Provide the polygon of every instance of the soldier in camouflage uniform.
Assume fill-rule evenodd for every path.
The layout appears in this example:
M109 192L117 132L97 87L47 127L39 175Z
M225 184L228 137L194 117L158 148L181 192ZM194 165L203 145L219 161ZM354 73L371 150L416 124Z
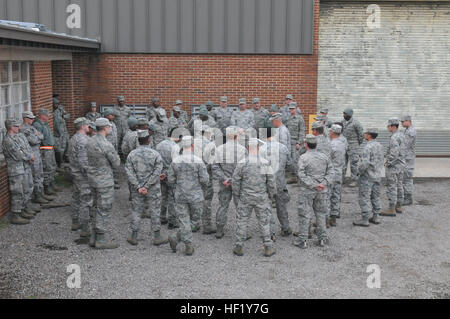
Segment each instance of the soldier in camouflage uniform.
M318 116L314 118L315 121L320 122L322 123L323 127L323 134L325 138L329 141L329 128L326 123L327 121L327 119L325 115L319 114Z
M2 142L4 156L6 161L9 186L11 197L11 218L10 223L20 225L28 224L30 219L36 214L32 211L27 211L27 205L31 197L33 190L33 183L31 170L30 166L34 160L33 154L24 136L19 133L20 127L20 123L14 119L4 121L7 132Z
M289 104L289 110L290 114L285 124L289 131L291 136L291 157L294 162L298 160L299 152L302 148L304 143L303 143L305 136L306 129L305 122L302 115L297 113L297 103L293 102Z
M271 205L270 201L276 196L277 190L273 172L270 171L270 165L268 161L258 156L259 149L258 140L250 137L248 147L249 157L242 160L238 163L232 177L232 188L233 196L238 199L238 203L236 219L237 220L236 239L235 246L233 250L234 254L241 256L243 255L243 244L247 239L247 226L253 210L254 210L258 220L261 235L264 245L264 256L269 257L275 254L273 243L271 236Z
M247 109L246 100L245 98L241 98L239 101L239 111L233 113L230 120L230 125L232 126L236 126L245 130L249 129L250 128L254 128L255 124L254 116L253 112Z
M278 141L279 142L287 147L288 150L291 154L291 136L289 131L285 125L283 124L282 119L283 115L280 113L275 113L270 119L272 123L272 127L276 129L276 137Z
M59 169L61 169L61 166L64 161L64 156L66 151L69 138L70 137L67 128L66 121L70 119L70 114L65 111L64 107L60 103L59 99L55 97L53 100L53 125L55 141L55 159Z
M55 197L48 195L43 194L44 190L44 186L43 167L42 163L40 147L41 143L44 138L43 134L36 130L36 128L32 126L35 117L32 112L27 111L22 113L23 121L20 131L27 139L33 152L33 155L35 159L31 167L32 169L33 180L34 186L33 197L32 201L38 204L46 204L55 199Z
M206 166L209 177L209 181L207 185L203 187L204 198L204 202L202 216L203 234L212 234L216 232L216 230L212 225L211 217L212 215L212 201L214 193L213 182L212 170L211 166L213 162L214 158L215 150L215 143L211 140L212 135L212 131L210 127L203 125L201 131L201 135L194 137L194 154L198 157L202 159ZM197 231L199 227L199 223L194 222L194 226L193 231Z
M48 123L49 119L49 111L45 109L38 109L38 117L33 123L33 127L44 136L40 146L41 152L41 156L43 168L44 176L44 194L50 196L55 195L57 190L54 187L56 168L55 153L54 151L55 139L50 128Z
M122 142L121 149L122 153L125 158L127 158L130 153L135 149L136 149L138 145L137 136L138 120L134 117L129 117L127 123L129 128L124 137Z
M169 120L169 130L170 130L178 128L185 128L187 127L187 123L184 118L185 117L181 116L181 108L178 106L174 106L172 113L172 115Z
M85 118L89 121L95 122L95 120L101 117L102 117L100 113L97 112L97 103L95 102L90 102L90 110L85 116Z
M344 167L343 177L345 178L348 164L350 161L351 178L351 182L349 186L353 187L357 185L358 178L358 174L357 170L361 148L361 146L364 142L363 128L360 122L353 118L353 110L349 108L344 109L343 134L347 140L348 144L348 148L346 156L346 163Z
M290 199L285 176L285 171L287 167L291 167L293 164L290 154L286 146L276 141L274 135L274 128L267 128L267 143L261 147L259 153L260 157L268 161L270 165L272 174L275 176L277 192L275 196L275 200L277 216L281 226L281 236L286 237L292 234L292 231L289 224L289 217L287 209L287 204L289 203Z
M161 174L161 192L162 196L161 203L161 212L160 214L161 224L168 224L168 229L173 229L178 227L178 223L176 213L174 207L174 198L173 187L167 182L168 171L173 160L175 158L180 155L180 148L178 145L180 139L172 134L175 129L171 129L169 139L163 141L157 145L156 150L160 155L162 159L163 163L163 168Z
M289 118L290 113L289 108L290 103L294 103L294 99L292 94L288 94L285 98L285 104L281 107L279 111L282 115L283 124L284 123L286 123Z
M194 136L197 134L201 134L202 130L202 126L206 126L210 128L214 128L218 127L212 116L209 116L209 113L205 105L201 105L197 116L192 117L192 118L188 125L188 129L189 129L192 136Z
M89 137L87 136L88 128L88 120L85 118L77 118L74 123L76 132L69 141L69 146L68 153L71 172L73 179L72 202L72 225L71 230L76 231L81 228L79 243L87 243L90 236L89 225L89 213L93 203L92 193L87 174L89 164L86 147L89 141Z
M258 134L260 128L264 128L264 123L265 119L269 116L269 113L267 109L261 106L260 99L258 98L253 98L252 103L253 101L253 108L254 120L255 124L254 127Z
M332 124L333 124L328 117L329 110L326 108L324 108L320 110L320 115L322 115L324 122L324 126L327 128L331 128Z
M330 226L335 227L336 225L336 219L340 217L341 192L342 190L342 174L345 163L346 145L339 138L342 132L342 127L338 125L332 125L329 132L331 152L330 154L334 172L333 177L333 182L330 188L330 214L331 216L329 224Z
M307 135L305 140L307 152L300 156L298 167L298 176L300 183L300 187L298 208L300 229L298 238L295 239L294 244L301 248L307 248L306 241L308 237L312 214L315 214L317 222L317 234L319 241L319 246L323 247L329 241L326 231L326 219L329 188L333 181L333 169L330 158L324 154L316 150L317 144L317 137L313 135Z
M319 122L314 122L312 125L312 134L317 137L317 146L316 151L321 152L328 156L329 158L331 155L331 147L330 143L328 139L324 134L324 126L322 122L318 121Z
M403 206L413 205L413 195L414 187L413 182L414 170L416 154L416 130L413 126L411 116L407 115L401 118L402 125L405 129L403 133L405 141L405 169L403 177L404 199Z
M132 211L131 234L127 241L132 245L138 245L137 237L141 221L141 216L145 209L150 209L153 235L153 244L157 246L168 243L168 239L162 236L160 232L161 228L160 216L161 202L161 189L160 184L161 174L163 167L163 162L161 157L157 151L153 150L150 146L150 137L148 131L144 130L138 132L139 145L137 149L132 151L128 157L125 165L125 169L132 192L131 194L132 200Z
M215 121L216 122L218 127L222 132L222 133L225 138L226 132L226 128L230 126L231 118L233 112L229 107L228 109L227 102L228 100L226 96L222 96L220 99L220 107L216 108L212 111L212 116Z
M380 213L381 216L396 216L396 213L403 213L402 207L404 195L403 190L403 175L405 167L405 146L404 135L398 130L399 124L399 119L393 118L388 121L387 128L391 135L387 151L385 164L386 168L385 171L386 177L387 195L389 203L389 208Z
M128 125L127 123L128 119L132 114L131 110L125 103L125 99L122 95L117 98L118 103L113 109L115 114L114 121L117 131L117 149L120 153L120 148L122 144L123 139L128 129Z
M202 188L208 184L209 178L205 165L201 159L194 155L193 150L193 138L189 136L184 136L181 142L182 154L173 160L168 172L168 182L173 185L174 189L175 203L175 207L180 227L175 235L169 236L170 245L173 252L176 252L177 247L177 243L181 241L185 243L185 255L192 255L194 252L191 219L199 218L202 211L204 198Z
M378 135L378 129L370 128L365 133L365 138L367 142L363 150L361 158L358 166L358 170L360 178L359 183L359 203L361 210L362 218L352 223L356 226L368 227L370 223L379 224L378 217L381 207L380 203L381 187L381 176L384 158L382 145L375 140Z
M110 121L111 133L106 136L106 139L112 144L114 148L116 153L118 154L118 131L116 125L114 121L115 117L115 113L114 109L107 109L102 113L104 114L104 118L108 119ZM114 188L116 189L120 189L119 180L119 171L115 169L114 174Z
M156 118L156 112L160 110L158 109L162 109L161 104L159 98L156 97L152 99L152 104L148 109L146 113L147 117L148 120L150 121Z
M167 118L166 111L162 108L158 108L155 112L155 118L152 119L149 124L150 125L154 126L154 132L151 139L152 140L151 145L152 148L155 149L157 145L168 138L169 128L169 122Z
M180 110L180 115L183 120L187 123L189 122L189 118L188 114L183 108L183 102L182 100L178 100L175 102L175 106L177 106Z
M278 106L276 104L272 104L270 108L269 109L269 116L267 116L264 122L264 127L267 128L271 128L273 127L271 119L271 117L279 112Z
M88 176L89 182L95 193L97 206L94 212L94 226L95 232L91 233L91 239L90 244L95 246L98 249L114 249L120 246L112 240L110 221L112 213L112 208L114 200L114 178L113 171L118 170L120 166L120 158L116 152L112 144L107 140L106 136L111 134L111 127L112 123L106 118L98 118L95 123L98 134L90 138L86 147L88 158Z
M224 144L216 148L214 162L212 166L213 177L219 185L218 200L219 198L219 206L216 213L216 223L217 229L216 238L221 239L224 235L224 228L227 222L227 213L230 202L233 197L232 192L232 177L237 163L247 155L247 151L238 141L238 127L229 127L226 132L227 142ZM234 200L235 205L237 208L237 200L235 197Z

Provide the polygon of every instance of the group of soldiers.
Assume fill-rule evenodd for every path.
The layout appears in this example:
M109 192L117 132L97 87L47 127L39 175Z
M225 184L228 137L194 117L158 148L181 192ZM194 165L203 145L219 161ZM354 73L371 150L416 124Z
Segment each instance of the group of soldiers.
M228 106L228 99L223 95L217 108L210 100L189 118L181 100L176 101L169 116L157 97L143 118L134 117L123 96L118 97L116 105L99 113L95 102L90 103L90 110L85 116L74 121L76 133L69 139L66 124L69 115L56 97L54 101L54 134L48 124L50 116L48 109L39 109L37 118L30 112L22 113L23 123L14 118L5 122L7 133L2 144L7 164L11 195L11 224L27 224L40 209L39 205L54 200L58 191L54 183L56 169L67 155L73 180L72 203L72 231L79 231L78 243L101 249L113 249L119 247L111 226L115 189L119 189L122 163L127 177L131 211L130 234L126 241L131 245L137 245L142 218L150 218L154 245L159 246L168 243L175 253L180 242L185 243L185 255L194 254L193 233L201 229L204 235L214 234L217 239L224 238L229 208L232 199L236 209L236 229L233 253L242 257L244 244L252 235L247 228L253 210L257 218L265 257L275 254L274 244L277 231L276 213L283 237L295 235L294 244L301 248L307 248L307 240L316 233L319 247L328 244L327 228L336 226L340 215L341 192L349 163L351 174L348 187L359 186L359 202L361 209L361 219L355 221L353 225L367 227L370 223L379 224L379 216L395 216L403 211L402 206L412 204L416 133L410 116L388 120L387 130L392 133L386 154L377 140L378 130L372 128L364 130L361 124L354 118L352 109L344 109L342 121L330 122L327 109L322 109L312 125L312 134L307 134L301 110L292 95L287 95L281 109L274 103L268 110L261 106L260 99L255 97L248 106L245 98L239 100L239 110L233 112ZM299 232L292 233L287 206L290 199L287 183L298 183L300 187L298 197ZM389 208L382 212L380 202L381 172L385 165ZM214 180L218 186L218 204L213 225L212 200L214 196ZM176 230L168 237L161 233L161 225L167 225L169 230ZM405 129L404 133L399 130L400 122Z

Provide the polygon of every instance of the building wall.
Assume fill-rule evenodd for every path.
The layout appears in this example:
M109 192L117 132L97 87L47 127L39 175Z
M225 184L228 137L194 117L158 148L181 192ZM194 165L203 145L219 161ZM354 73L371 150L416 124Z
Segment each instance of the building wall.
M36 114L38 109L41 108L52 109L52 73L51 62L32 62L30 65L30 88L32 111ZM10 211L10 198L8 181L6 169L6 165L2 164L0 167L0 216L1 217ZM52 116L50 122L50 126L53 127L52 120Z

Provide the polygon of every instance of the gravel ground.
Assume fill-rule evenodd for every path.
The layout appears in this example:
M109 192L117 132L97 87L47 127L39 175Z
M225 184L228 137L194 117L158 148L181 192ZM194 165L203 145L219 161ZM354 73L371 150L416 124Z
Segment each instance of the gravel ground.
M359 214L356 188L344 188L342 214L337 227L329 230L331 245L324 248L316 247L314 238L306 251L292 245L293 238L278 238L275 246L278 252L271 258L264 258L254 216L250 228L254 236L245 245L245 256L239 257L232 255L235 209L230 208L227 235L221 240L200 233L194 234L195 255L191 257L184 256L182 244L177 254L172 253L168 245L157 247L151 246L150 220L144 220L139 245L133 248L126 241L129 228L129 214L128 194L125 183L116 193L113 226L121 244L120 248L112 251L98 251L74 244L77 234L70 231L69 207L42 211L29 226L16 226L0 221L0 298L450 298L450 228L448 220L450 200L446 195L450 186L450 180L425 180L416 183L416 205L408 207L405 213L394 218L383 218L380 225L367 228L354 228L351 223ZM372 263L381 267L381 289L369 289L366 284L367 276L366 269ZM69 289L66 284L69 274L66 267L75 263L81 267L81 289ZM294 230L298 228L295 199L299 189L296 185L290 185L291 200L289 207L291 222ZM61 200L69 201L71 194L69 187L61 195ZM381 200L386 205L385 189ZM212 206L218 205L216 195ZM163 232L168 233L164 225Z

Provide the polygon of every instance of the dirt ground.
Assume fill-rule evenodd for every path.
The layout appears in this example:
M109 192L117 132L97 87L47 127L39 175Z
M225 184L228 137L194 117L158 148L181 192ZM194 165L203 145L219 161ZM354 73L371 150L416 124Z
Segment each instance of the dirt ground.
M367 228L352 227L352 222L358 215L357 188L343 188L342 218L338 220L338 227L329 229L332 245L322 248L315 245L316 239L310 240L308 249L302 250L292 245L293 237L276 239L277 254L270 258L264 258L254 216L250 228L253 238L246 243L244 257L237 257L232 254L235 224L235 207L230 208L226 236L221 240L198 233L194 234L195 255L191 257L184 256L182 244L177 254L172 253L168 245L157 247L151 245L150 220L144 220L137 247L130 246L126 241L129 230L130 207L128 201L128 192L124 181L116 197L112 222L116 236L120 242L120 248L110 251L100 251L74 244L77 234L70 231L70 207L44 210L29 225L21 226L8 225L6 218L0 221L0 298L450 298L450 199L448 195L450 179L416 181L415 205L406 208L405 213L394 218L383 218L380 225ZM295 185L289 185L291 200L289 207L291 225L295 231L298 227L296 204L299 188ZM381 271L379 288L369 288L366 283L371 271L367 272L368 266L376 264ZM78 265L80 270L80 288L69 288L67 282L73 271L68 272L68 265ZM71 191L69 186L60 196L60 201L70 201ZM383 186L383 208L386 204L385 190ZM168 234L167 228L163 225L163 233ZM217 206L217 194L212 205Z

